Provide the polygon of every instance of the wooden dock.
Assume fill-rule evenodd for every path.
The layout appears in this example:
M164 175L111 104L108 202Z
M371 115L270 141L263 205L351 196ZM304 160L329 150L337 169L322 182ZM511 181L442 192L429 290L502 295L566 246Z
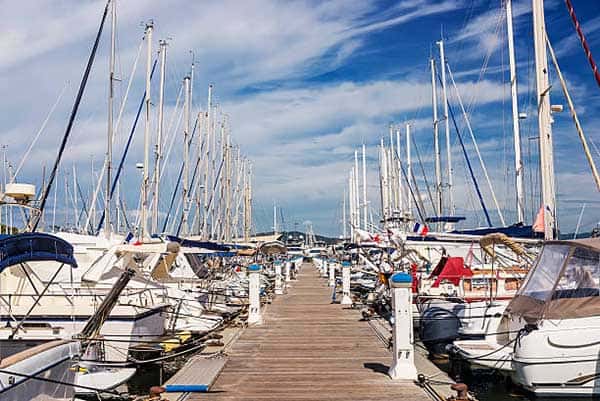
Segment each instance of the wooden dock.
M276 298L266 311L263 325L248 328L230 349L228 361L208 393L187 394L184 400L250 400L254 401L269 400L338 400L342 401L361 400L395 400L432 400L421 387L410 381L392 381L386 374L392 359L390 354L368 323L360 321L360 312L331 303L331 290L318 275L312 264L304 264L297 281L293 281L287 294Z

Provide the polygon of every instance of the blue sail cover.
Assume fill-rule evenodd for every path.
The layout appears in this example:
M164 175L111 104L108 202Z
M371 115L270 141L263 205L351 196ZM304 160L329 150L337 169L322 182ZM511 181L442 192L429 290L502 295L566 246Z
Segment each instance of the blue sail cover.
M73 255L73 246L66 241L53 235L35 232L37 233L24 233L0 238L0 272L6 268L21 263L32 261L54 261L77 267L77 263Z
M181 246L185 247L194 248L198 248L216 251L226 252L230 251L230 247L216 243L205 241L199 241L184 239L176 236L170 235L166 235L166 239L170 241L179 243Z

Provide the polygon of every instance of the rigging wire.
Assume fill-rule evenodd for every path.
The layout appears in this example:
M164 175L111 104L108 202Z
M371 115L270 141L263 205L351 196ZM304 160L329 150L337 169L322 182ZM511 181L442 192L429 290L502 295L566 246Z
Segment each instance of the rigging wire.
M108 12L110 0L106 2L99 28L87 64L69 119L61 144L46 187L43 192L40 203L39 209L39 213L33 216L33 221L30 221L31 225L31 231L35 232L37 229L45 208L49 194L56 177L58 169L60 163L70 135L87 83L95 57L102 33Z

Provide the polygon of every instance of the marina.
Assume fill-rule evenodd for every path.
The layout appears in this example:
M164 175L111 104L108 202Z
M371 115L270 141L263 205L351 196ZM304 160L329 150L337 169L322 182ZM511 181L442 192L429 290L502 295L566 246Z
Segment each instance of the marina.
M7 57L0 61L0 110L0 401L401 400L430 401L508 401L594 399L600 396L600 192L598 129L600 75L593 55L600 54L600 7L584 0L414 0L346 2L253 0L212 2L132 0L63 1L5 5L7 29L0 30L0 45Z

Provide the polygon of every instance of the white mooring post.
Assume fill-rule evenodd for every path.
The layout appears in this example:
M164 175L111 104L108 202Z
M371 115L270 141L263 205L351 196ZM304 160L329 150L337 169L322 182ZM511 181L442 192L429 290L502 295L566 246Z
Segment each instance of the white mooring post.
M282 263L280 262L276 262L274 266L275 268L275 294L277 295L281 295L285 292L283 292L282 275Z
M329 287L334 287L335 285L335 273L336 261L332 259L330 259L328 264L329 268L329 272L328 277L329 278L328 283Z
M341 305L352 305L352 300L350 296L350 284L351 262L342 262L342 296Z
M320 273L321 277L326 277L328 269L328 259L324 258L323 257L323 261L321 265Z
M257 264L253 264L247 267L249 278L249 308L248 325L258 325L262 324L262 320L260 302L260 274L262 270L261 266Z
M415 380L417 377L417 373L414 361L413 330L412 311L412 278L410 274L404 273L395 273L391 278L390 282L392 289L392 301L394 322L393 327L393 363L388 372L389 376L393 379Z
M291 275L290 277L291 271L291 265L292 265L291 261L287 260L285 263L285 279L286 283L290 282L291 280Z

